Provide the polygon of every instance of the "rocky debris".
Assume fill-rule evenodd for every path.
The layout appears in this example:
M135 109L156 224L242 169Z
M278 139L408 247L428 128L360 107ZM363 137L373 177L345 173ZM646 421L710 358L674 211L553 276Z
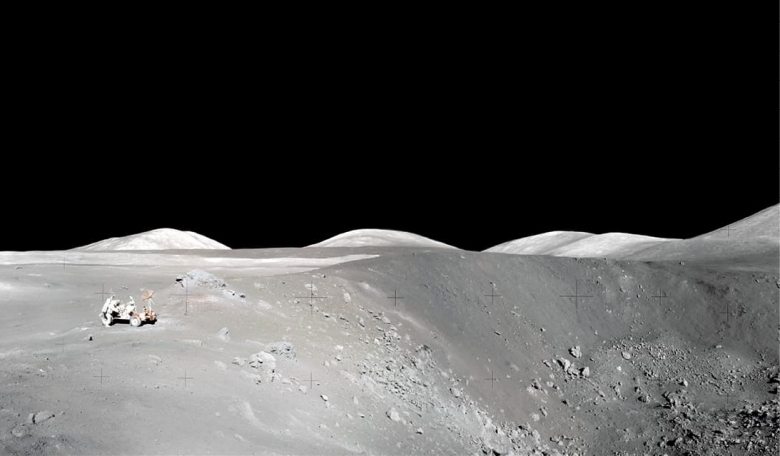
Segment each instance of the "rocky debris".
M246 297L245 293L238 292L234 290L230 289L223 289L223 292L226 296L231 297L237 297L242 299L246 298Z
M575 358L580 358L582 355L580 346L579 345L569 349L570 354Z
M198 269L194 269L183 275L176 277L175 281L183 287L187 284L187 287L225 288L227 285L224 280L213 275L205 271Z
M229 331L227 327L222 327L217 334L217 338L224 341L228 341L230 340Z
M568 359L560 357L559 356L556 360L561 366L563 368L564 372L568 372L569 368L572 364Z
M285 357L289 359L295 359L297 355L296 354L295 348L292 343L283 341L270 344L266 346L266 350L271 353L277 354L281 356Z

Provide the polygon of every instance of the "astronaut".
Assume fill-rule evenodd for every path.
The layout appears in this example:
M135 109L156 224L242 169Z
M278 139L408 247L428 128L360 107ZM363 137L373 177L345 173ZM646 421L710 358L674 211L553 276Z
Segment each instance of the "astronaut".
M136 307L132 296L129 297L129 301L128 303L123 305L121 312L124 315L132 315L135 311Z
M106 327L110 326L112 320L115 315L118 315L119 311L120 300L116 299L112 294L105 302L99 315L103 323Z

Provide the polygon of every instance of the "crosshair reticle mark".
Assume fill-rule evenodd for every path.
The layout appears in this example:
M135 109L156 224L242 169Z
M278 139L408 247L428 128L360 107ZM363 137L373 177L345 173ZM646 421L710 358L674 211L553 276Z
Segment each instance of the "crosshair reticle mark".
M295 298L299 299L303 299L308 298L310 302L309 302L311 310L311 314L313 315L313 310L314 304L313 306L314 299L328 299L331 297L329 296L315 296L314 293L314 287L313 282L309 284L309 288L310 294L309 296L292 296Z
M304 382L309 382L310 384L310 385L309 389L313 389L313 383L315 382L319 382L319 380L317 380L313 379L313 376L311 372L310 374L310 379L308 380L304 380Z
M666 293L659 289L659 291L657 295L651 296L651 298L656 299L658 299L660 305L662 309L663 307L663 299L668 299L670 298Z
M394 292L393 296L389 296L386 298L391 299L395 300L394 301L394 306L397 307L397 303L399 299L401 300L405 299L405 297L399 296L397 294L397 290L394 290Z
M734 230L735 231L736 229L730 227L732 226L728 225L724 228L722 228L715 231L721 232L719 231L727 231L727 237L730 237L730 231Z
M731 328L730 323L730 317L729 319L730 313L730 309L729 302L728 300L724 303L726 304L726 308L725 312L726 320L725 322L727 327Z
M187 380L191 380L195 378L191 377L189 377L187 376L187 372L185 369L184 374L184 376L183 377L179 377L176 379L183 379L184 381L184 386L186 389L187 384Z
M491 377L485 378L483 379L486 380L490 380L491 382L491 389L493 386L494 382L498 380L499 379L495 377L494 374L493 370L491 368Z
M200 297L204 296L200 294L192 295L188 293L188 283L187 279L182 280L184 283L185 293L181 294L173 294L170 296L184 296L185 300L185 315L188 315L188 298L191 296L196 297Z
M574 298L575 302L575 312L577 319L578 322L579 320L578 307L580 297L581 298L591 298L594 296L590 295L580 295L578 289L578 280L575 280L575 294L573 295L562 295L559 297L570 298Z
M101 291L92 293L95 294L100 294L101 296L101 305L104 301L105 303L105 296L106 294L110 295L113 294L113 290L111 288L107 293L105 290L105 286L106 285L102 284Z
M110 378L110 376L104 376L102 373L102 368L101 368L99 376L93 376L93 378L100 378L100 382L102 386L103 380L103 378Z
M62 348L61 352L64 353L65 343L65 338L63 337L61 342L56 343L55 345L60 345Z
M491 308L494 304L494 298L497 297L501 297L501 295L499 295L495 294L495 285L492 281L490 282L489 282L491 286L490 293L482 296L486 297L490 297L491 299Z

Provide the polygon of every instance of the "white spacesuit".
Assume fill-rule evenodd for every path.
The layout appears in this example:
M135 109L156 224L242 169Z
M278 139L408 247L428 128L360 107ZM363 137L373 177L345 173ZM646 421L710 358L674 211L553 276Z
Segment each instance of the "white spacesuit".
M119 305L121 301L117 299L112 295L105 302L100 314L101 319L106 327L108 327L113 319L113 317L119 313Z
M135 304L133 299L131 295L128 303L124 305L121 311L124 315L132 315L135 311Z

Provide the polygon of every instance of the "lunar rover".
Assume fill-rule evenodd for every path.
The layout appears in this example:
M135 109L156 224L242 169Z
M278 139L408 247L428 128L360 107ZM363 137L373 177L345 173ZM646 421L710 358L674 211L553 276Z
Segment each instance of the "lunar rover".
M141 312L136 312L136 307L132 295L128 303L124 304L112 294L105 302L99 315L103 324L108 327L115 321L120 320L129 321L130 325L134 327L138 327L145 323L154 323L157 319L157 313L152 309L153 299L152 301L153 290L145 290L141 297L144 302L148 304L148 308L145 304Z

